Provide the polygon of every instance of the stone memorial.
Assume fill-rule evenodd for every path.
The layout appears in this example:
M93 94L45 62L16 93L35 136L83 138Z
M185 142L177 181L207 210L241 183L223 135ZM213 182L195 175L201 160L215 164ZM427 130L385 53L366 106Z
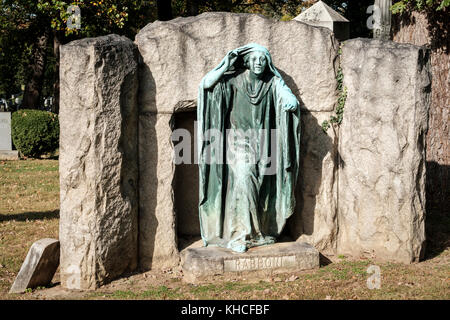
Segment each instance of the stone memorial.
M199 136L198 140L199 164L199 219L203 243L208 249L186 249L182 256L184 274L197 277L211 274L269 269L276 270L314 268L319 266L319 252L310 245L301 243L274 245L295 208L295 189L298 176L300 156L300 112L299 103L274 65L270 54L266 48L256 43L251 43L229 51L218 65L201 80L199 90L197 116ZM216 247L228 248L239 255L216 249ZM267 249L251 250L245 253L250 248L268 245Z
M349 29L350 21L334 10L322 1L318 1L312 6L295 17L294 20L303 22L313 26L322 27L327 28L332 31L337 39L342 41L349 38L350 31Z
M375 260L410 263L421 259L425 246L425 136L430 98L430 68L428 51L420 47L370 39L355 39L340 43L331 30L297 21L276 21L252 14L206 13L199 16L154 22L141 29L134 41L114 35L78 40L63 46L61 52L60 160L61 212L60 226L62 287L74 289L93 289L131 270L165 269L180 266L194 278L214 274L253 272L273 272L317 267L319 252L324 255L345 254L354 257L368 257ZM265 119L254 106L265 106L267 101L288 110L270 115L270 128L276 128L277 121L284 121L291 134L276 137L290 137L290 143L275 148L286 179L279 183L275 177L261 179L260 167L246 165L213 172L201 163L202 151L195 142L204 133L197 129L196 121L206 128L261 126L255 119ZM320 123L334 115L339 96L338 79L339 69L343 74L343 84L348 94L342 125L324 132ZM207 113L221 105L210 101L233 105L232 92L254 113L239 111L235 114ZM263 202L276 220L258 221L254 208ZM246 64L258 73L264 61L268 72L263 78L243 78L250 72L243 68ZM178 130L194 136L186 140L173 137ZM176 162L180 145L192 147L182 152L183 163ZM201 81L213 69L214 81ZM194 244L201 239L207 247L195 248ZM276 185L275 191L266 187L265 180ZM293 103L283 107L284 95ZM229 192L228 183L239 186ZM221 209L211 214L208 210L213 207ZM226 182L217 180L220 173Z
M158 21L148 25L139 32L135 41L141 55L139 93L139 189L139 233L140 265L142 269L175 267L180 264L180 251L179 242L185 237L201 237L199 217L199 187L197 163L175 165L173 159L175 143L167 138L177 129L186 129L195 135L194 122L197 118L197 108L198 86L204 76L220 62L230 49L237 48L249 43L257 43L268 49L282 78L300 103L302 139L299 174L295 196L297 204L292 216L287 221L283 232L293 240L307 241L319 250L333 252L335 244L333 233L336 229L336 157L337 145L333 146L334 134L331 130L325 134L319 123L332 115L337 98L336 85L336 61L338 57L338 43L330 31L324 28L316 28L297 21L276 21L252 14L206 13L195 17L179 18L166 22ZM193 143L192 151L197 147Z
M12 150L11 129L11 112L0 112L0 160L18 160L18 151Z

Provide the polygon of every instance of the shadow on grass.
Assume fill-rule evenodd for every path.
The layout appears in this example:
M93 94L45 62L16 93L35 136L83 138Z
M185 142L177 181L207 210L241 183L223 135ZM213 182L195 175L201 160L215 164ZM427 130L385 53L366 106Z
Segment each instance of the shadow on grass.
M324 266L326 266L332 263L332 261L321 253L319 251L319 263L321 267Z
M425 225L426 233L426 244L424 260L432 259L440 254L450 247L450 166L441 164L431 161L426 161L426 217Z
M426 222L426 248L424 260L431 259L438 256L448 248L450 247L450 216L444 212L434 212L428 216Z
M15 221L46 220L57 218L59 218L59 210L53 210L55 211L41 212L28 212L16 214L0 214L0 222L9 221Z

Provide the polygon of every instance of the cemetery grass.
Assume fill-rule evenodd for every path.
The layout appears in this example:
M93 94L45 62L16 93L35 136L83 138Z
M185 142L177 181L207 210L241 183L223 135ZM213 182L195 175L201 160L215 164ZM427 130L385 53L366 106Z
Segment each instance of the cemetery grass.
M375 262L368 259L354 260L344 256L329 257L333 262L326 265L322 265L320 269L253 279L244 276L239 280L235 278L215 277L194 285L183 282L180 268L129 274L94 291L68 291L60 287L58 270L50 287L31 290L23 294L7 294L32 243L41 238L58 238L59 200L58 160L22 160L20 161L0 161L0 299L89 299L93 300L142 299L223 299L227 300L242 299L432 299L450 299L450 218L441 212L429 215L427 231L428 243L426 259L422 262L409 265ZM367 267L373 264L379 265L381 272L380 289L367 289Z

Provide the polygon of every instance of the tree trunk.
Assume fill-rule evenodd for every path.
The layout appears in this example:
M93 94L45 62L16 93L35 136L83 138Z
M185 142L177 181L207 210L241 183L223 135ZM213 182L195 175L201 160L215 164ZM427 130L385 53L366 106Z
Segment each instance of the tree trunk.
M448 8L440 11L431 10L427 12L408 12L399 16L393 15L393 41L430 47L431 51L432 74L431 105L429 116L429 127L427 135L426 162L426 174L427 212L433 214L445 213L450 207L450 155L449 144L450 138L449 123L450 92L449 87L450 75L449 71L450 67L450 38L447 33L447 29L450 24Z
M43 35L39 36L34 46L34 50L32 59L32 63L30 66L31 72L31 76L27 83L25 87L24 95L22 103L22 108L35 109L39 109L40 99L43 83L44 77L44 73L46 61L47 48L49 37L49 35L46 31Z
M187 0L186 3L186 12L188 16L195 16L199 14L199 0Z
M172 8L171 4L171 0L157 0L157 4L158 20L163 21L165 21L173 19Z
M53 50L55 58L56 63L55 64L55 81L53 87L53 101L52 112L58 114L59 112L59 100L60 80L59 76L60 64L60 48L61 44L58 33L56 32L54 33L53 42Z

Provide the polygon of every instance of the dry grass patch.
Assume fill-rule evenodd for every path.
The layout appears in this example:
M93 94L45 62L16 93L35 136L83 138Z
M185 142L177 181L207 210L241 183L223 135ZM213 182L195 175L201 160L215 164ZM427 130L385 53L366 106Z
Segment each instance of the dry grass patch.
M58 238L59 204L59 183L58 160L21 160L19 161L0 161L0 299L24 298L24 295L11 295L7 294L32 243L42 238Z

